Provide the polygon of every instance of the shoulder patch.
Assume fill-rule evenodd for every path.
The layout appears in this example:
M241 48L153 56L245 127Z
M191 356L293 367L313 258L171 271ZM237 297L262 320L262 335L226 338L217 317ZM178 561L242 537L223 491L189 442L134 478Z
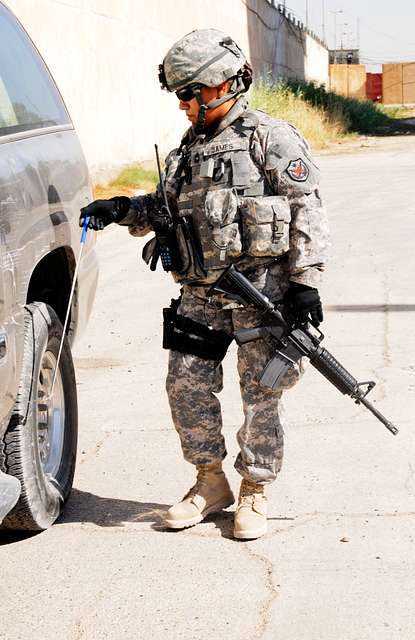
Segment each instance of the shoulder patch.
M290 162L285 170L288 175L289 175L291 179L297 182L304 182L308 179L309 175L309 169L302 159L298 158L299 159L293 160Z

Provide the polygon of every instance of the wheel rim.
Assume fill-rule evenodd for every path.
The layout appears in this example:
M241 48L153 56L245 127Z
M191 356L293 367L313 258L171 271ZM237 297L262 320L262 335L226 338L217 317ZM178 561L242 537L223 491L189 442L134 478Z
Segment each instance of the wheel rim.
M57 361L55 355L50 351L45 351L42 358L41 367L39 372L37 402L37 440L39 457L43 473L50 478L55 478L61 463L64 442L65 426L65 406L63 385L60 370L58 370L52 396L51 393L53 376Z

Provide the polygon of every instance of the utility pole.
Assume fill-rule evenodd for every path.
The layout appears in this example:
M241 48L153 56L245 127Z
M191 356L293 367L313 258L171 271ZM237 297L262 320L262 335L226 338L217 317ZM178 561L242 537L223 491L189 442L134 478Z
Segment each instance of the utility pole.
M322 34L323 42L326 42L325 22L325 4L324 0L322 0Z
M343 46L345 41L345 39L344 41L345 36L349 35L349 32L345 31L344 28L348 26L348 23L343 23L342 27L341 40L341 45L340 47L342 51L344 49L342 48L347 48L345 45L345 47ZM342 56L343 58L343 53Z
M308 30L309 22L308 5L308 0L304 0L306 1L306 27Z
M334 64L338 63L337 62L337 14L343 13L343 10L339 9L341 10L331 11L329 12L334 14Z

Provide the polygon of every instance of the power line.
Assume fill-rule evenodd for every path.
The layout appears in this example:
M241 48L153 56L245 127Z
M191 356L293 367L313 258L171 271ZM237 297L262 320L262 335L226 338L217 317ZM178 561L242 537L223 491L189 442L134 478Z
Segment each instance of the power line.
M247 2L244 1L246 0L241 0L241 2L248 10L249 11L254 14L261 23L264 26L270 31L279 32L282 25L284 21L282 15L279 23L277 27L271 27L266 23L262 17L256 10L249 6Z
M386 56L379 56L376 54L361 52L360 56L361 60L369 60L375 62L386 62L390 61L411 62L415 62L415 56L402 56L399 54L389 54Z
M400 44L402 44L408 46L414 46L415 48L415 42L406 42L401 40L399 36L385 33L376 30L371 27L366 21L361 19L361 21L365 26L368 29L377 35L388 38L394 41L395 42L398 40Z

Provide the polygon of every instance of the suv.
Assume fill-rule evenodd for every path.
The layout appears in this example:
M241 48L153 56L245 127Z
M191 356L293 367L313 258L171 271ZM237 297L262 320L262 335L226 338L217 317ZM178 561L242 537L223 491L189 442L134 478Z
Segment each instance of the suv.
M51 388L80 244L79 209L93 199L88 171L78 138L63 101L45 64L27 34L9 9L0 0L0 419L0 520L4 517L2 526L14 529L43 530L50 526L58 516L71 490L75 466L77 439L77 406L76 385L70 345L85 326L92 307L97 283L98 269L92 233L87 236L53 392Z

